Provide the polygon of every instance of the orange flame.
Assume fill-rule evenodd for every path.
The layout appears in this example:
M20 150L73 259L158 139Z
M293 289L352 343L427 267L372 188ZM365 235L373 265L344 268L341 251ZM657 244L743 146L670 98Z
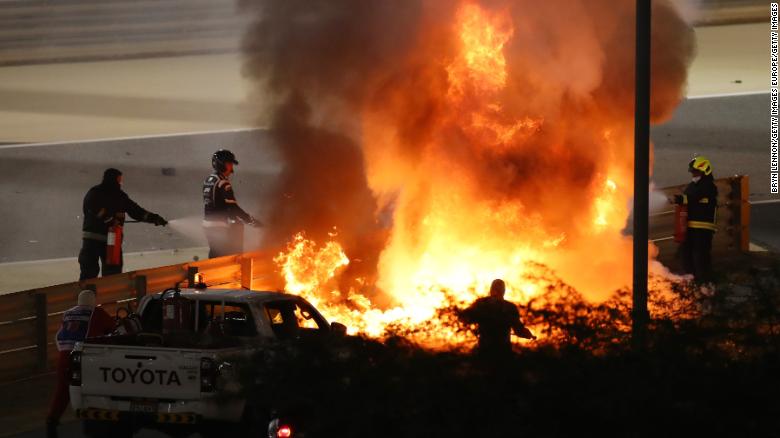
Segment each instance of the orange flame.
M335 242L329 242L322 248L318 249L313 241L305 239L304 233L298 233L293 238L286 253L279 254L274 260L281 268L282 274L286 283L286 291L295 294L303 294L309 291L320 291L334 276L338 269L349 264L349 260L340 246ZM315 296L309 296L315 305L317 300Z
M593 108L594 116L583 122L568 120L549 122L547 113L521 101L522 84L531 83L518 69L522 62L507 59L507 48L520 44L509 10L489 10L468 0L458 8L452 33L454 51L443 60L432 60L444 64L446 88L433 79L430 93L437 98L426 135L412 138L402 133L409 102L416 102L416 91L398 87L382 105L368 105L362 113L362 137L369 185L382 207L392 206L393 222L390 237L379 259L377 283L371 285L390 297L390 305L377 306L360 287L340 291L335 284L340 272L351 262L335 236L321 246L297 233L285 251L275 258L290 292L304 295L330 319L345 323L352 333L361 332L375 337L400 328L414 339L432 347L470 344L474 338L458 330L452 316L441 309L465 306L486 292L491 280L502 277L507 283L507 300L525 302L550 286L530 279L540 263L554 269L559 277L597 299L629 283L631 240L621 234L628 212L627 201L631 195L631 161L619 158L631 131ZM572 168L579 157L592 170L579 186L570 175L536 175L528 179L540 185L528 188L513 181L536 169L517 170L526 155L544 161L544 169ZM589 140L570 149L568 131L582 129ZM525 197L511 191L493 189L490 184L546 193L542 196ZM420 153L412 158L393 154L412 140ZM604 153L600 159L587 156L592 138L597 138ZM534 85L543 90L551 88L538 83L546 78L534 78ZM543 144L548 154L529 154ZM495 163L487 170L473 164L483 162ZM557 187L555 181L566 181L567 185ZM572 188L582 192L577 196L570 193Z
M447 69L450 82L450 94L461 95L470 87L477 87L480 92L494 92L504 88L507 79L506 64L502 49L512 36L514 31L508 18L504 15L494 16L488 15L479 5L467 3L459 11L456 18L458 23L460 40L462 47L460 55Z

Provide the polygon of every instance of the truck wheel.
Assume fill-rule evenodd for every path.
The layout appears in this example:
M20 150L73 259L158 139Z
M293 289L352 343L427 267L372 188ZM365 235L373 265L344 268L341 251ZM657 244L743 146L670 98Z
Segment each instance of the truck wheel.
M82 429L85 436L92 438L106 437L117 438L132 438L134 432L126 425L114 422L89 420L82 420Z

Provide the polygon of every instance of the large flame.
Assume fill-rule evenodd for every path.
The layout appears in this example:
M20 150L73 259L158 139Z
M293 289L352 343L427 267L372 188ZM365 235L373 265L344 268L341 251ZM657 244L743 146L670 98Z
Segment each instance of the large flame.
M492 279L502 278L508 283L507 299L524 303L549 286L531 278L540 265L548 266L563 280L596 301L629 284L631 269L631 238L623 235L632 188L632 113L615 109L631 101L618 85L610 82L613 71L603 62L606 32L579 22L571 41L561 42L563 31L545 29L524 16L522 7L508 1L496 1L487 6L475 0L463 0L456 4L448 20L432 19L430 26L422 26L406 51L379 67L365 67L370 72L362 81L359 99L347 91L332 92L357 112L341 112L329 99L321 99L333 113L359 115L359 135L347 128L363 152L366 180L378 208L379 221L387 222L387 237L376 264L376 278L357 277L350 285L338 280L341 273L352 268L350 249L361 247L352 230L348 245L335 233L317 242L297 233L276 260L289 291L307 297L331 319L345 322L353 330L376 336L399 328L429 346L464 345L473 339L458 330L446 308L463 307L485 293ZM324 88L314 86L307 96L316 100ZM299 93L308 82L290 79ZM561 74L562 62L577 81ZM679 78L670 88L683 85Z

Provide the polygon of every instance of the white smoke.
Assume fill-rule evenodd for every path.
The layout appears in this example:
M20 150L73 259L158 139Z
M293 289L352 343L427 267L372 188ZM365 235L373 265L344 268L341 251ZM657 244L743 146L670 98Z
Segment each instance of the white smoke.
M167 227L179 234L193 241L205 244L206 240L203 232L202 223L202 216L189 216L191 217L180 218L169 220Z
M692 25L696 23L702 16L701 5L703 0L671 0L671 2L677 10L682 18L688 23Z

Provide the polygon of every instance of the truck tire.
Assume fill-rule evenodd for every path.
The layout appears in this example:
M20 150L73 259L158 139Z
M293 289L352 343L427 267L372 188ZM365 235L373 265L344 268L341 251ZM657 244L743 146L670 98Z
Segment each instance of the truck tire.
M120 423L106 421L82 420L82 427L83 433L86 437L95 438L103 437L120 438L131 438L135 434L128 425L124 425Z

